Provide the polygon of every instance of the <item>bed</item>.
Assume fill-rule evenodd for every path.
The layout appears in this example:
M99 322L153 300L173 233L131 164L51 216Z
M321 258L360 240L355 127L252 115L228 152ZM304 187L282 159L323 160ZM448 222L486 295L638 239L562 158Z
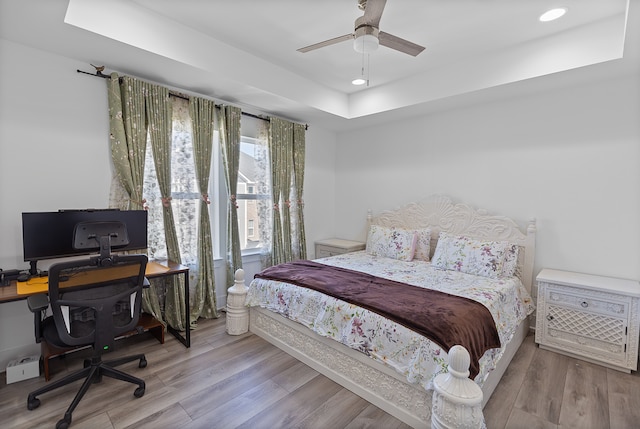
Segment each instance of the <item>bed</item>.
M535 221L531 220L523 230L508 217L492 215L463 203L454 203L448 196L434 195L422 201L374 216L370 213L367 220L367 250L359 252L318 259L307 264L313 268L331 270L332 275L355 272L382 280L381 290L388 290L398 282L418 286L424 294L446 294L463 301L472 300L493 318L499 342L495 344L488 339L482 348L475 345L479 340L463 338L471 351L471 377L482 390L484 407L529 329L528 317L534 310L530 297L535 249ZM341 299L334 290L300 288L296 278L284 280L276 276L294 269L306 270L310 267L288 266L278 272L277 267L270 267L251 281L245 303L250 308L248 329L367 400L413 427L430 427L433 379L447 371L447 349L458 340L436 337L434 341L416 333L406 322L415 316L393 319L381 316L368 303L354 304L350 297ZM442 299L438 296L431 304L418 307L425 308Z

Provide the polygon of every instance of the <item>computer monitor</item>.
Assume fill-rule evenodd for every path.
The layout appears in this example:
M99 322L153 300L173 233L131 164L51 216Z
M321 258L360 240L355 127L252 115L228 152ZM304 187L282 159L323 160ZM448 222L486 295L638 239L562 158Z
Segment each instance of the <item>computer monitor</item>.
M117 251L147 249L147 210L135 210L129 211L113 209L96 210L91 208L81 210L60 210L56 212L22 212L23 240L23 252L24 260L31 263L30 275L37 275L37 261L41 260L97 253L101 252L99 246L93 245L80 246L74 245L75 227L83 223L103 222L113 224L119 223L123 225L126 236L126 241L123 234L111 241L111 248Z

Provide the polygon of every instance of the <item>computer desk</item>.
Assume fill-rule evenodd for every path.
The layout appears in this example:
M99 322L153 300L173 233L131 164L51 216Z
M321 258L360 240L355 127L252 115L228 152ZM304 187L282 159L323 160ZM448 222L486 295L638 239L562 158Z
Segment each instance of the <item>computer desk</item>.
M163 260L151 261L147 264L146 277L150 279L183 274L184 278L185 324L185 331L184 336L177 330L167 325L167 330L173 334L185 347L190 348L190 314L189 291L189 268L183 265L171 261ZM26 299L30 295L47 292L47 287L46 282L30 285L21 284L19 288L17 281L13 281L7 286L0 287L0 303L15 301Z

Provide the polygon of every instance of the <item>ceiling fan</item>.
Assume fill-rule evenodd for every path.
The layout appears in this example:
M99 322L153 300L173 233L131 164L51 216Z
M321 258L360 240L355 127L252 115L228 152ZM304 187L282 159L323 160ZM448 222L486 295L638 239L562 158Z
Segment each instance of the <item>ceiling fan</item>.
M366 53L372 52L380 45L414 56L419 54L426 48L401 38L379 30L379 23L387 0L358 0L358 8L364 11L364 15L356 19L353 33L348 34L327 40L298 49L296 50L303 53L345 41L353 40L354 44L354 48L357 52Z

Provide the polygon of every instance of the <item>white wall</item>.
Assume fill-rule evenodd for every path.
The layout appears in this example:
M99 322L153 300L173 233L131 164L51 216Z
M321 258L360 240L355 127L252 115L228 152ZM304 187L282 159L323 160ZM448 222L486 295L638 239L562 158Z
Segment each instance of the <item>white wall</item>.
M638 77L628 76L581 86L565 87L555 91L452 110L339 135L338 140L336 176L336 234L346 238L365 239L364 223L367 207L375 212L391 209L434 193L446 193L454 198L513 218L523 226L530 217L537 218L538 229L535 273L545 267L640 280L640 87Z
M66 208L107 207L112 173L108 140L109 130L105 81L78 73L76 69L86 69L88 64L0 39L0 201L0 269L28 268L22 257L21 215L22 211L46 211ZM307 134L307 173L305 179L305 196L307 219L308 249L313 252L313 240L333 235L334 200L333 196L336 135L312 126ZM38 352L39 348L34 344L33 320L25 301L0 304L0 371L4 370L8 361L22 355ZM226 304L226 285L224 262L216 261L216 293L220 308ZM247 280L260 268L254 258L247 261L246 268ZM42 261L38 266L46 269L48 265Z
M336 201L334 191L336 187L335 179L336 141L336 134L311 125L306 134L306 143L304 194L304 210L307 247L307 257L311 259L315 257L314 241L335 236L336 221L335 214Z

